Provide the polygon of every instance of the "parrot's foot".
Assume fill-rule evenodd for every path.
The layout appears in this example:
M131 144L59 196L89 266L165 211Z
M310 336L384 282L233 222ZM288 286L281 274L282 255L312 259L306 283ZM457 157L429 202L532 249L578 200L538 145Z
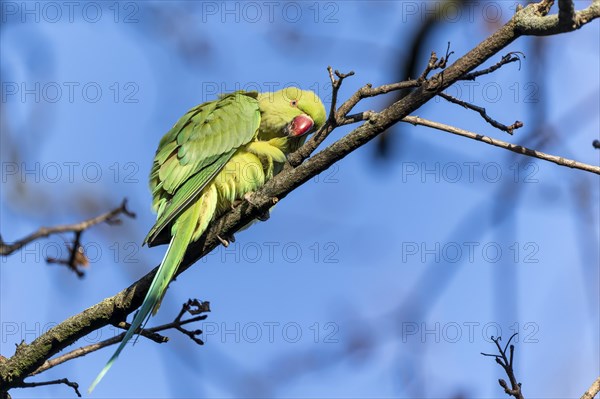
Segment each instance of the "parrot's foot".
M253 206L255 206L257 205L253 202L251 197L252 197L253 192L249 192L249 193L244 194L244 199Z
M218 235L217 236L218 239L224 247L228 247L229 245L229 241L228 241L224 239Z
M255 207L258 207L258 204L252 200L253 191L248 193L244 194L243 199L234 200L231 204L231 208L234 209L241 204L244 200L248 202L250 204ZM278 202L278 198L273 197L272 200L273 205L274 205Z
M243 199L239 199L235 200L231 203L231 208L234 209L244 202L244 200L248 201L252 206L255 206L255 203L251 200L252 192L244 194Z
M235 242L235 238L233 234L230 234L232 235L222 237L219 235L217 235L217 239L219 240L224 247L228 247L230 244Z
M254 206L254 204L250 199L251 194L249 193L248 193L244 195L243 199L238 199L234 200L231 204L231 209L235 209L236 208L244 202L244 200L248 201L250 204Z

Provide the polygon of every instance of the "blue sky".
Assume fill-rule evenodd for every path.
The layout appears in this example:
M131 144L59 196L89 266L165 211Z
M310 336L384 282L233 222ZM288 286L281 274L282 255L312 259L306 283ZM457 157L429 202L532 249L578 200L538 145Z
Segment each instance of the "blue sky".
M231 249L219 248L173 283L152 326L172 320L188 297L210 300L213 311L201 325L206 343L202 348L180 333L169 331L170 343L161 345L141 339L126 350L92 396L105 398L166 397L403 397L448 398L461 394L480 399L503 396L496 379L505 377L494 361L479 354L495 350L487 336L519 334L516 351L516 371L527 397L579 397L599 374L599 177L520 156L487 145L421 127L403 126L393 132L392 157L385 162L375 157L375 142L366 145L288 196L273 211L270 219L238 234ZM121 226L97 226L82 236L92 265L81 280L64 268L46 265L44 257L64 250L61 237L41 241L2 261L0 269L1 355L9 357L22 339L29 342L46 329L128 286L160 262L165 249L139 246L154 220L146 180L159 139L187 109L226 90L281 88L291 84L316 90L329 107L328 65L357 74L345 81L339 97L344 100L367 81L376 85L396 81L398 59L409 56L410 42L418 25L435 4L428 2L151 2L1 3L2 160L1 235L9 242L41 226L75 222L108 210L126 197L137 218L124 220ZM522 38L504 50L527 53L521 67L512 63L493 74L449 89L448 93L484 106L493 117L508 124L520 119L526 125L512 137L491 128L474 113L435 99L414 114L538 149L536 131L555 135L544 143L543 151L598 165L600 153L590 145L599 134L599 25L595 21L578 32L541 39ZM427 43L418 65L424 66L430 49L442 55L449 40L455 57L462 56L512 15L512 2L480 2L452 14L449 10ZM79 383L84 391L113 351L111 347L52 369L31 380L68 378ZM74 396L67 386L12 391L13 398ZM78 343L83 346L112 336L115 328L106 328ZM384 98L362 102L357 109L382 109ZM331 143L353 127L338 128L326 142Z

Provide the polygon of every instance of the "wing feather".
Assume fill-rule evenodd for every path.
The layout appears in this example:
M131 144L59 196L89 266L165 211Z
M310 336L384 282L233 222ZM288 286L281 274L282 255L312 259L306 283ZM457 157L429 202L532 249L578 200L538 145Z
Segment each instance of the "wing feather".
M201 104L188 111L161 140L155 156L150 176L150 185L153 196L153 207L158 213L157 220L144 242L151 244L160 234L192 201L198 197L207 185L229 160L238 148L250 142L256 137L260 122L260 114L256 92L236 92L222 96L216 100Z

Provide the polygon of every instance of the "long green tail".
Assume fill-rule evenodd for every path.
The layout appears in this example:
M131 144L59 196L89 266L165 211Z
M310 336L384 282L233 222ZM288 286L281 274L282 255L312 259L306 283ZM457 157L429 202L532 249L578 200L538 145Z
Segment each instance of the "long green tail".
M150 313L156 313L169 283L177 270L186 252L188 246L190 242L198 220L200 208L199 206L191 206L188 210L179 217L174 228L174 233L164 257L147 293L141 307L134 318L122 341L115 352L87 390L90 394L96 386L102 379L112 366L128 342L132 337L138 328L150 317Z

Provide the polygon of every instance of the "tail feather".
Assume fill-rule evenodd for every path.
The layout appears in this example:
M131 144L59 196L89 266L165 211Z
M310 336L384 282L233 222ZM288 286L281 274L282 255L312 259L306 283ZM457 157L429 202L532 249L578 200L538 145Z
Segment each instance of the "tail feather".
M198 220L201 207L194 204L177 220L173 236L163 259L140 308L133 320L123 339L114 353L88 389L88 393L92 392L96 386L102 379L112 366L128 342L133 336L141 325L149 318L151 313L155 314L166 291L167 287L177 270L185 254L195 229Z

